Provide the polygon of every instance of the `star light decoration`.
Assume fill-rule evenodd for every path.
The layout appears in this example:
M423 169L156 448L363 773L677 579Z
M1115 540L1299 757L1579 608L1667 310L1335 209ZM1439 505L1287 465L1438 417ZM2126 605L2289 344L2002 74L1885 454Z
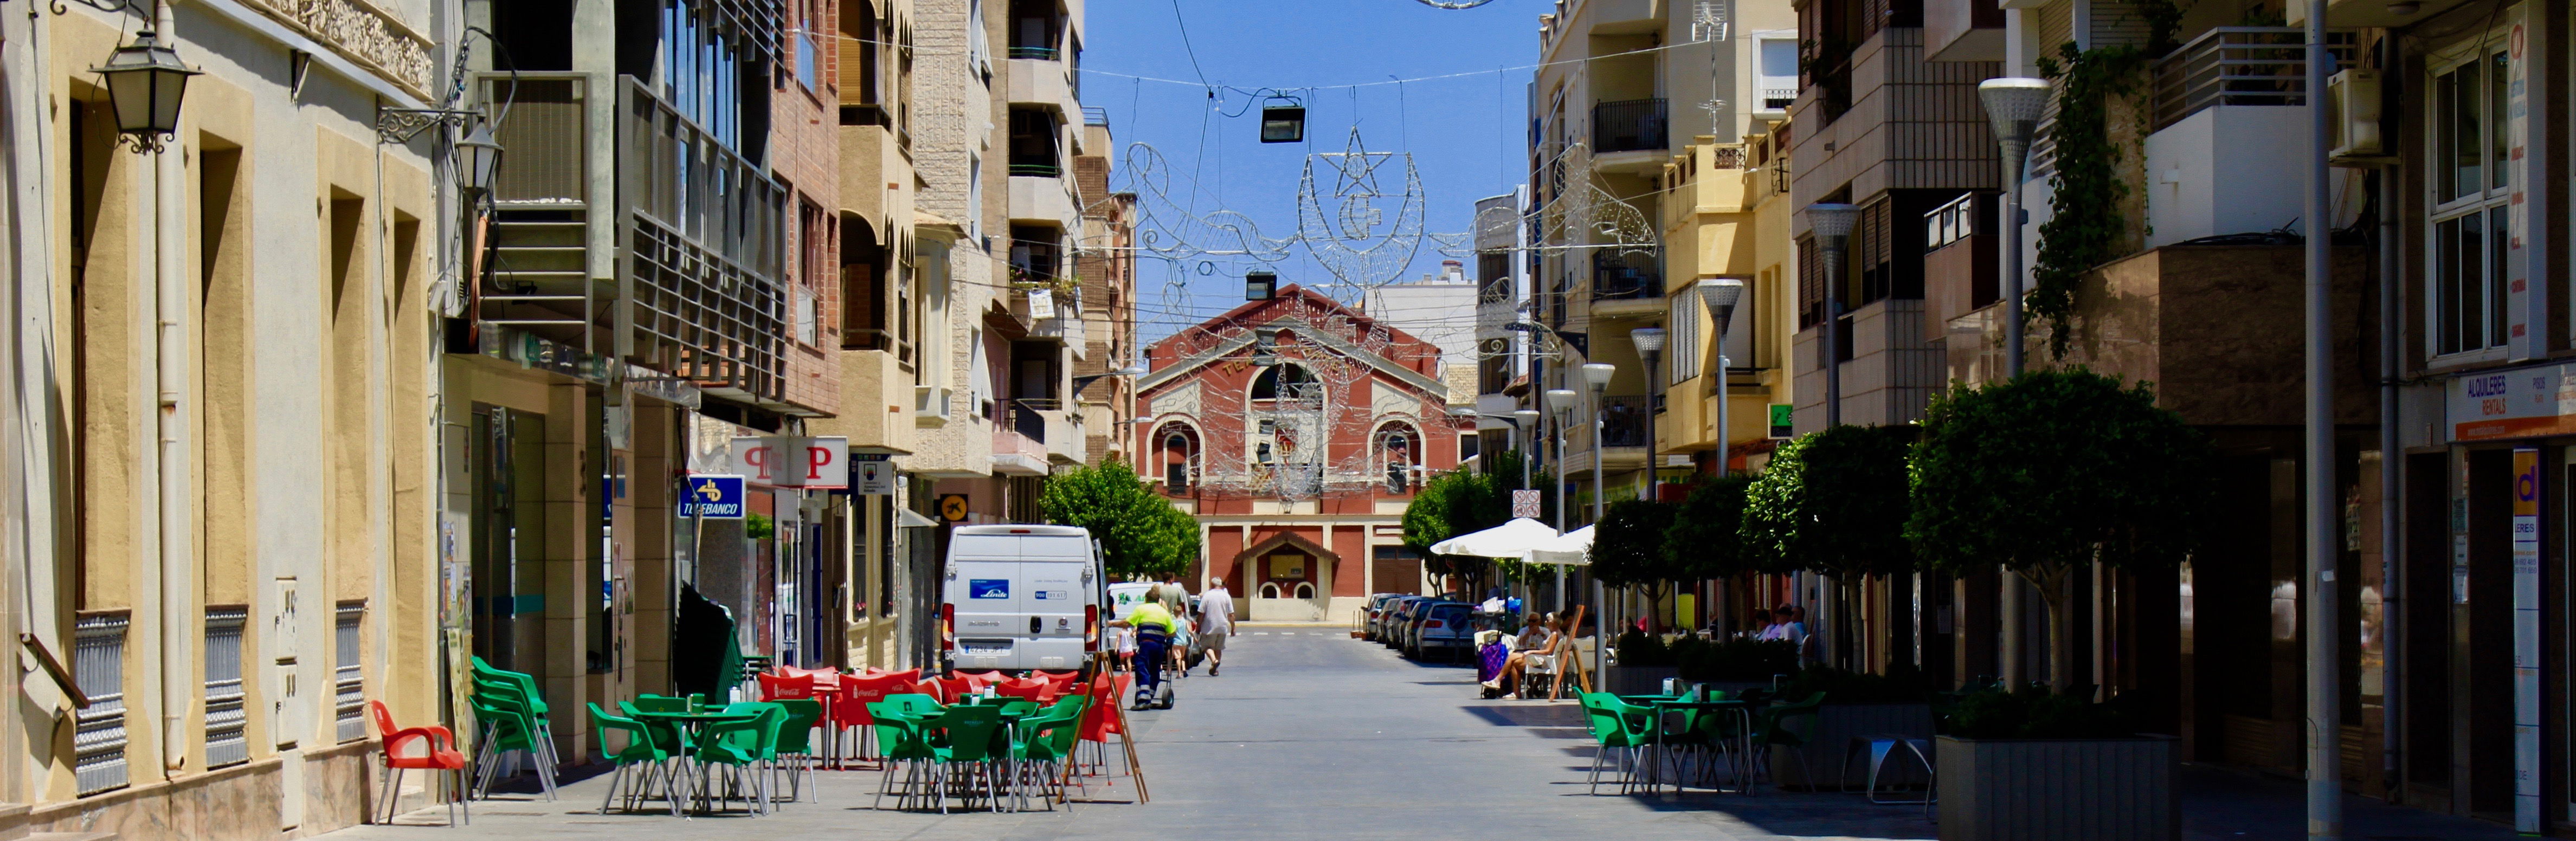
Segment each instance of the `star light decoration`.
M1424 237L1425 194L1410 153L1368 151L1357 126L1352 127L1343 153L1310 153L1298 192L1298 237L1318 263L1345 284L1365 288L1391 282L1409 266ZM1378 169L1402 158L1404 187L1390 217L1380 202L1391 197L1379 181ZM1319 191L1319 166L1331 168L1335 184L1330 208Z

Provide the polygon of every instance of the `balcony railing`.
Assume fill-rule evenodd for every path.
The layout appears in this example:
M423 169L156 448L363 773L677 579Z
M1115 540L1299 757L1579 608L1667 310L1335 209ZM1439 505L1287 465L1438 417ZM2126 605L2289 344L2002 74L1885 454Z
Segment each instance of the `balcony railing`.
M1082 106L1084 125L1089 126L1100 126L1105 127L1110 125L1109 116L1105 107L1099 106Z
M1011 176L1042 177L1052 178L1061 177L1063 173L1062 167L1057 163L1049 162L1038 162L1028 163L1014 162L1009 164L1008 171Z
M1602 398L1602 442L1605 447L1642 447L1647 445L1650 427L1649 398L1642 395L1606 396Z
M1059 57L1059 51L1056 47L1033 46L1010 46L1007 52L1008 58L1017 59L1054 60Z
M719 394L767 401L783 398L783 344L788 331L786 293L779 279L786 198L784 186L648 92L633 77L620 77L620 197L630 197L619 228L629 256L626 296L632 301L633 357L645 365L681 376Z
M2218 105L2304 106L2305 74L2304 30L2297 27L2216 27L2159 60L2155 68L2154 99L2155 130L2164 129L2201 110ZM2355 31L2329 31L2328 48L2339 66L2352 66L2358 55Z
M1666 149L1668 142L1668 116L1667 99L1657 98L1599 103L1593 108L1592 129L1592 145L1594 153L1608 153Z
M1594 254L1592 300L1640 300L1661 298L1663 294L1662 278L1652 255L1624 254L1605 249Z
M1037 444L1044 444L1047 440L1047 424L1044 412L1061 410L1061 402L1053 398L1023 398L1013 400L1009 410L1009 421L1011 430Z

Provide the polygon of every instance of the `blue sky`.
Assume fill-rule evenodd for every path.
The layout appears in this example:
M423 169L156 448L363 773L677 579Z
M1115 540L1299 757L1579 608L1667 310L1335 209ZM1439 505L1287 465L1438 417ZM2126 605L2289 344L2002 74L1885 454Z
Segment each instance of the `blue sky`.
M1081 100L1108 111L1123 173L1130 143L1150 143L1172 167L1168 191L1174 203L1204 213L1224 209L1246 215L1270 238L1289 237L1297 228L1296 196L1308 152L1342 152L1356 123L1370 152L1411 152L1426 194L1426 227L1433 232L1467 232L1476 199L1507 192L1524 178L1526 69L1495 72L1535 62L1537 16L1553 7L1549 0L1498 0L1470 10L1439 10L1412 0L1114 0L1088 3ZM1148 342L1241 303L1242 274L1255 260L1214 258L1173 267L1168 260L1140 260L1137 287L1141 333ZM1241 91L1263 88L1296 88L1307 109L1306 144L1259 144L1259 100ZM1300 247L1293 258L1272 266L1285 285L1335 282ZM1444 257L1427 239L1401 276L1408 278L1435 271ZM1400 163L1380 169L1382 190L1401 193ZM1185 274L1185 301L1166 303L1176 270ZM1327 87L1390 81L1390 77L1421 80L1353 88ZM1228 88L1211 101L1200 81ZM1115 189L1131 188L1124 176L1113 176Z

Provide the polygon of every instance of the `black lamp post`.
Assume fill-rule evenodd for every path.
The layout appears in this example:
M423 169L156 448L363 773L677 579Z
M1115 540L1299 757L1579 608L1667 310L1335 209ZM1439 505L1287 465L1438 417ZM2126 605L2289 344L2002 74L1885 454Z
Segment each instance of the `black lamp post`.
M460 190L470 196L486 195L493 187L503 152L488 124L479 125L464 139L455 145L459 167L458 176Z
M159 152L177 133L188 77L199 74L182 64L174 50L160 42L153 30L139 30L133 42L115 49L106 64L91 69L105 79L119 133L138 152Z

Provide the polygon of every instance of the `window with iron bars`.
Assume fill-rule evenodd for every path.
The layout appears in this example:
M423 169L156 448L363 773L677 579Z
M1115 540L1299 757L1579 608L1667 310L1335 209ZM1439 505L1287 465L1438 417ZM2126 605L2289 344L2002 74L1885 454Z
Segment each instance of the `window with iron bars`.
M123 701L124 658L130 617L126 610L84 612L74 621L73 680L92 701L89 707L75 712L74 765L77 792L80 797L128 786L126 707Z
M345 742L364 739L366 732L363 710L365 700L360 650L362 637L361 632L365 610L365 601L340 602L336 610L334 630L335 667L334 671L336 736L339 741Z
M204 674L205 713L203 722L208 768L217 768L248 761L242 641L248 614L246 605L208 606L205 613Z

